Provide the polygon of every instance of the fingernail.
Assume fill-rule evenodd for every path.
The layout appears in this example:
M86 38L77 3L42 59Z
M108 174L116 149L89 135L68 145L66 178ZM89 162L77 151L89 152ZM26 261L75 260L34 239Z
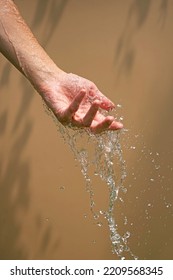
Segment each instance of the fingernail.
M117 122L117 126L119 129L123 128L123 124L119 122Z

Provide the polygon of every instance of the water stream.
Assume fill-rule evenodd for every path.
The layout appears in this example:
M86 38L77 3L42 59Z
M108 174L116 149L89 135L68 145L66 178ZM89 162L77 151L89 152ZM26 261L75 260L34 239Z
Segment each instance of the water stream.
M46 107L46 112L52 116L59 132L64 140L64 142L68 144L74 155L74 160L80 164L81 171L84 177L86 190L89 195L90 204L90 208L97 226L102 226L101 217L105 218L109 228L111 245L112 247L112 253L117 255L121 259L138 259L131 250L128 245L128 240L131 232L127 231L123 234L120 234L116 214L116 202L122 199L120 195L126 193L127 190L124 186L124 181L126 177L126 170L121 147L120 138L124 130L118 131L107 131L100 134L93 134L87 129L76 129L63 126L52 113L51 110ZM101 209L95 210L94 183L94 177L97 177L104 182L105 186L108 190L108 206L106 210Z

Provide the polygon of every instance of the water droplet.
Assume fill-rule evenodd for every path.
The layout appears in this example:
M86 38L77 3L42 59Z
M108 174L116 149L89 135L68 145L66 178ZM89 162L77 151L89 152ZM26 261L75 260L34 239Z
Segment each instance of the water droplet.
M95 220L99 218L99 215L98 214L94 214L94 216L93 216Z
M94 207L95 203L94 201L91 201L90 204L91 209Z
M111 235L111 240L114 245L118 243L120 243L121 237L118 233L115 233L112 237Z
M108 153L112 152L111 151L111 148L109 147L105 147L105 151Z
M86 182L91 182L91 179L90 178L86 178Z
M160 165L155 165L155 169L157 170L160 169Z
M104 225L100 222L97 222L97 226L102 227Z
M124 225L127 225L128 221L127 217L125 215L124 220Z
M121 188L123 193L127 193L127 188L123 187Z
M165 202L165 204L166 208L170 208L172 205L173 204L169 203Z
M137 148L134 146L132 146L129 148L135 150Z
M128 239L130 236L131 235L129 231L128 231L124 234L123 238L126 239Z

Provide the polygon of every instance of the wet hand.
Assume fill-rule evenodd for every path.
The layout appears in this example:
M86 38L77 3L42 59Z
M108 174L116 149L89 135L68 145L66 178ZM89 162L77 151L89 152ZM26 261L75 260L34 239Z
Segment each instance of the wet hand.
M58 80L49 88L45 89L44 99L47 104L51 109L57 118L63 125L67 125L80 128L89 128L92 132L97 133L107 130L115 130L120 129L123 127L122 123L116 121L113 116L104 116L100 109L108 111L114 108L115 106L112 102L99 91L95 84L88 80L74 74L67 74L63 72L63 74L59 76Z

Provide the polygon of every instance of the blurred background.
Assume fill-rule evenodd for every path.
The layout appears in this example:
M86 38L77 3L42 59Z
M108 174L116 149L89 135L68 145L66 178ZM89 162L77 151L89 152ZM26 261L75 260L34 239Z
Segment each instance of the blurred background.
M173 174L173 78L173 1L169 0L68 0L14 0L21 13L40 43L59 67L66 71L80 75L93 81L113 102L122 106L117 108L117 115L123 119L124 127L129 130L121 137L123 156L126 162L127 177L125 183L127 190L122 202L115 210L120 232L130 231L131 235L127 243L135 255L142 259L173 259L173 192L172 188ZM73 155L68 146L64 143L51 118L47 116L42 105L42 100L29 83L4 57L0 55L0 226L0 259L117 259L117 256L112 254L108 226L97 227L91 213L89 199L79 165L75 163ZM97 209L108 199L103 190L108 187L97 185Z

